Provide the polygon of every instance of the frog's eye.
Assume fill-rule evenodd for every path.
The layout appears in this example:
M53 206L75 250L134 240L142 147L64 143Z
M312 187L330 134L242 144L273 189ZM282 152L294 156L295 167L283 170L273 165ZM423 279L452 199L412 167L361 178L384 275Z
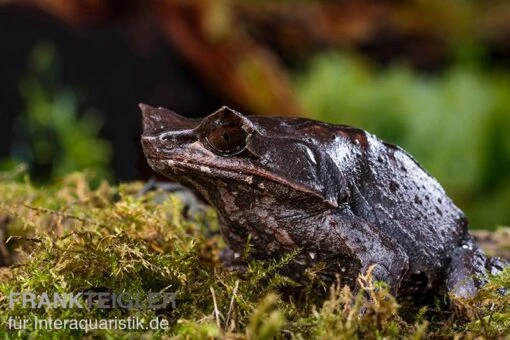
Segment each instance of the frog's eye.
M241 126L235 125L220 125L215 128L207 133L206 137L206 141L213 151L219 154L224 155L234 155L239 153L243 151L246 146L248 134Z

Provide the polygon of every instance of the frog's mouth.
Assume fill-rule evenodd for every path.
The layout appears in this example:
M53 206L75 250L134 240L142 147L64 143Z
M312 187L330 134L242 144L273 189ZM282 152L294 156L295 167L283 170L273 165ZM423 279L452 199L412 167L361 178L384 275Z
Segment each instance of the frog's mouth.
M213 178L222 178L241 181L249 185L253 185L256 179L270 181L309 195L317 197L332 207L338 207L337 202L326 199L319 191L283 177L275 175L262 169L258 169L239 164L235 166L212 164L202 162L190 161L189 159L167 158L165 159L148 157L150 165L157 171L168 176L167 170L171 170L176 177L182 176L191 178L189 171L197 172L205 176Z

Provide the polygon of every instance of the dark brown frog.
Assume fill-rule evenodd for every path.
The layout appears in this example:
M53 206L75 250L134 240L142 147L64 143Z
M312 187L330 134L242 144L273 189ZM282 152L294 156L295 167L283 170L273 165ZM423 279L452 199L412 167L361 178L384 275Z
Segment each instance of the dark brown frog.
M259 259L277 259L297 248L301 249L300 255L283 272L296 280L302 280L306 269L320 262L325 265L320 275L327 281L332 281L338 273L343 282L355 287L357 275L375 264L374 277L389 284L392 293L401 296L411 296L442 288L461 296L472 295L483 282L487 271L498 272L505 266L501 260L486 258L468 233L466 220L463 213L446 194L441 185L401 148L384 142L364 130L344 125L335 125L304 119L245 116L225 106L202 120L188 119L166 109L141 104L144 127L142 143L148 162L155 171L196 191L218 210L223 237L234 252L242 252L249 241L251 257Z

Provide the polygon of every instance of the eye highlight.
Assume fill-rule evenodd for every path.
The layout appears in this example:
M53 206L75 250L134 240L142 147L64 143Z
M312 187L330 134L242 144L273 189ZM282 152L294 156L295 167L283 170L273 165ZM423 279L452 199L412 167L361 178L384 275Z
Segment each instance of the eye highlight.
M243 151L246 146L248 137L249 135L241 126L229 124L225 124L216 127L207 133L205 137L207 143L214 152L223 155L234 155Z

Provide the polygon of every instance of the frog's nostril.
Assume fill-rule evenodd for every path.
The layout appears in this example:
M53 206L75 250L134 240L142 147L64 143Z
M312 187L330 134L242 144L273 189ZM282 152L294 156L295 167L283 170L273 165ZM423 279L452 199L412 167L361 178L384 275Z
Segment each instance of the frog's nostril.
M154 137L150 137L142 136L141 141L142 147L144 151L144 152L147 156L152 157L158 153L159 152L158 148L154 145Z

